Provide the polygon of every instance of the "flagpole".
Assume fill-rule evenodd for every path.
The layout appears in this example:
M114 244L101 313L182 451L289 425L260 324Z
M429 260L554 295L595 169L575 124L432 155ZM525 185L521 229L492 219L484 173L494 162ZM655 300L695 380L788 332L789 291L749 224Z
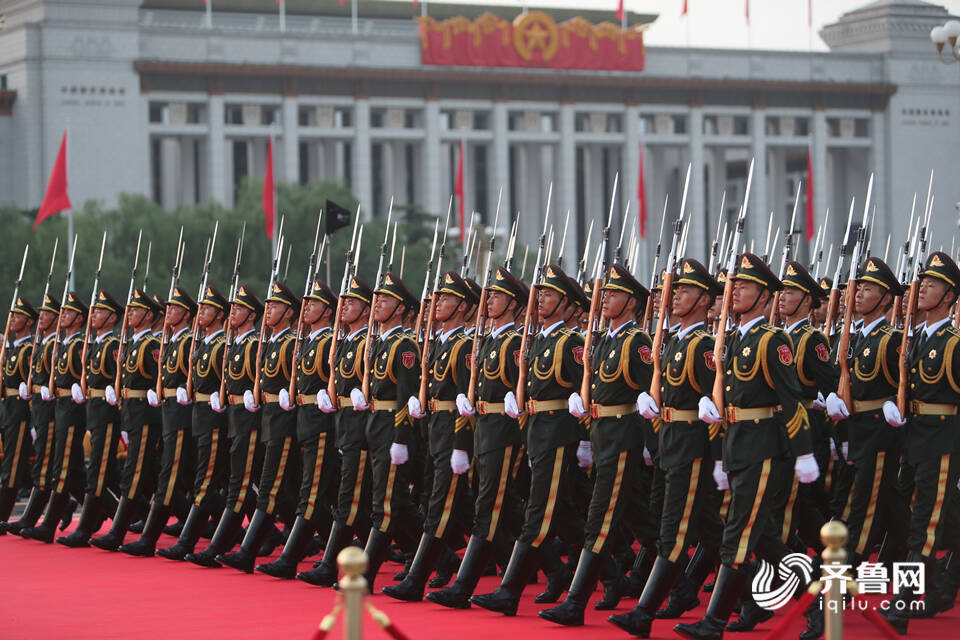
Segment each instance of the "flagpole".
M271 194L273 204L272 237L272 242L273 256L277 256L278 245L279 239L277 233L279 212L277 206L277 195L275 163L275 153L274 134L271 129L269 141L270 157L271 165L270 167L271 175L274 176Z
M426 18L428 14L427 9L427 4L428 0L421 0L420 4L421 12L421 16Z
M358 0L352 0L351 14L352 20L352 33L357 34L359 29L358 26Z
M205 0L205 21L207 29L212 29L212 6L213 0Z
M67 212L67 223L68 227L67 238L67 255L73 255L74 229L73 212L71 207ZM69 136L70 126L69 119L66 126L65 141L65 145L66 172L67 183L69 186L69 169L70 149ZM74 278L74 274L71 270L70 275L70 288L72 291L75 287Z
M286 29L285 0L278 0L279 10L279 21L280 31L285 33Z

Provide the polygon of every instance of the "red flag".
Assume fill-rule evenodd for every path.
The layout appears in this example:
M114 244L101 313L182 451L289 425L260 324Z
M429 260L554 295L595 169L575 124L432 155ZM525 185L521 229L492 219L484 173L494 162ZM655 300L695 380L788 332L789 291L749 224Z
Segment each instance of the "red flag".
M808 26L812 28L812 22L813 22L812 18L813 6L813 0L808 0Z
M681 15L684 16L688 15L688 0L683 0Z
M43 200L37 214L34 226L34 232L42 221L59 212L72 207L67 191L68 187L67 162L67 134L65 130L62 140L47 186Z
M808 243L812 240L815 234L814 196L814 187L812 167L812 160L810 148L808 146L807 166L806 205L805 209L806 223L805 237Z
M638 226L641 239L646 239L647 206L645 188L643 150L642 145L640 149L639 160L638 185L638 200L639 204L638 213Z
M263 210L265 214L265 224L267 237L272 240L274 237L274 226L276 202L275 201L275 191L273 161L273 141L271 137L268 142L266 162L266 168L262 193L263 205Z
M622 22L624 19L624 0L619 0L618 7L616 14L618 19Z
M750 0L745 0L745 15L746 21L749 25L750 19Z
M464 193L464 165L465 143L461 139L460 146L460 150L458 163L454 190L454 194L458 199L458 212L459 220L460 240L461 244L465 244L465 226Z

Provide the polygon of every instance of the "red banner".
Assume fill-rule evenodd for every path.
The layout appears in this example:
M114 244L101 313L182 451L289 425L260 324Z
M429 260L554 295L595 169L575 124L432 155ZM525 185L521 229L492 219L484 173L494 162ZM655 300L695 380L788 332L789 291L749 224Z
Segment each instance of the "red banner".
M644 70L645 56L642 26L623 30L619 26L606 22L594 25L582 18L574 18L558 25L545 12L531 11L518 17L511 23L488 12L473 21L463 17L452 18L441 22L429 17L419 17L423 64L447 66L522 67L592 70L638 71Z

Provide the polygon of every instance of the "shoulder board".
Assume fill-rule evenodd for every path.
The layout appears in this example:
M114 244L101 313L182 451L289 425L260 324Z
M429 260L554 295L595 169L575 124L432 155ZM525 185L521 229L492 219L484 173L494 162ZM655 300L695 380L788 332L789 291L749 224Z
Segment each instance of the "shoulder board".
M955 337L960 337L960 329L948 323L946 326L947 333Z
M692 336L703 338L708 337L713 338L713 333L709 332L702 328L698 328L692 332Z
M879 331L884 334L893 334L897 331L892 325L884 323L878 326Z
M762 322L759 326L762 330L773 333L778 333L786 335L785 330L779 327L770 324L766 322Z

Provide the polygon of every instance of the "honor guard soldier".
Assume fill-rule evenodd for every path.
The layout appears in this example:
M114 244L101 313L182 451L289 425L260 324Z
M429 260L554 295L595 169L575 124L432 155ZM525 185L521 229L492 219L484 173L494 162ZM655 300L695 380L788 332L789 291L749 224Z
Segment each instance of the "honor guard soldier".
M478 487L474 510L473 529L455 582L448 588L427 594L426 600L451 608L470 608L469 599L493 556L508 557L510 542L516 538L522 525L522 511L514 480L514 469L522 456L520 423L506 413L507 403L516 408L515 390L519 372L518 362L521 336L516 327L516 320L522 313L529 295L527 286L500 266L488 286L486 317L492 324L491 332L483 338L479 351L476 397L476 406L470 407L468 401L460 414L468 417L477 414L474 431L475 477ZM464 396L457 401L461 404L468 399Z
M90 537L98 532L105 519L116 513L117 503L113 493L118 492L118 463L116 453L120 437L121 418L118 409L105 400L105 388L115 382L119 341L113 330L123 316L123 307L106 290L100 290L90 312L89 329L94 332L84 350L86 357L81 381L71 386L72 399L76 404L86 406L86 428L90 437L90 454L86 469L86 491L79 521L73 534L56 539L59 544L76 548L88 548Z
M397 275L387 272L377 293L373 319L380 327L380 333L373 345L371 354L369 416L366 428L366 444L371 460L372 482L372 525L366 544L368 567L365 575L371 593L378 570L389 554L391 541L396 540L403 552L414 552L422 529L420 516L409 492L410 480L408 473L409 446L414 438L413 426L405 400L418 393L420 380L420 350L413 335L404 331L402 325L403 317L419 307L419 302Z
M227 411L228 431L227 435L230 442L230 469L225 506L213 537L205 551L188 554L185 559L200 566L221 567L216 557L232 548L241 530L242 521L254 506L253 481L260 476L263 454L259 439L261 420L259 411L249 411L246 407L251 400L257 368L256 358L259 339L254 327L265 308L247 285L240 285L232 302L228 319L231 335L225 351L224 376L220 386L227 396L221 399L219 389L210 395L210 408L217 412Z
M21 383L25 387L31 367L33 327L38 318L38 312L21 294L17 299L9 316L9 343L6 350L3 375L2 426L2 442L3 458L0 464L0 521L8 520L13 509L19 489L29 485L29 459L32 453L32 444L30 438L30 408L28 400L21 397Z
M719 496L712 476L715 458L720 459L720 426L707 424L700 419L698 409L699 399L712 390L716 368L714 360L714 338L705 325L708 311L723 290L700 262L685 258L675 281L669 317L680 323L679 330L666 340L661 359L662 374L660 390L661 407L647 392L641 393L637 401L638 410L646 418L659 421L660 465L665 471L665 495L661 517L658 553L639 601L631 612L609 617L610 622L637 637L649 637L659 608L686 569L683 582L688 584L684 595L696 602L696 595L718 559L722 524L719 519ZM700 555L686 565L687 549L692 541L698 541ZM685 603L681 614L697 604Z
M543 544L558 533L573 549L583 545L584 522L572 505L569 469L577 463L577 444L581 438L581 425L568 411L568 399L572 392L580 388L583 372L583 335L564 327L564 321L577 294L569 279L557 265L546 265L543 282L538 285L538 314L542 329L532 341L526 361L530 371L526 384L527 407L526 441L531 467L530 493L527 502L524 524L499 587L492 593L472 596L470 603L510 616L515 615L522 592L540 565L544 565L548 578L561 570L554 551ZM519 416L518 407L506 406L505 411L514 418Z
M732 496L721 543L721 564L706 615L697 623L676 625L675 629L680 635L701 640L719 640L749 578L747 564L753 551L774 565L789 552L775 529L771 505L775 503L780 492L789 489L788 471L792 465L802 483L814 482L819 472L813 453L808 420L789 338L785 332L766 323L766 311L774 292L783 286L761 258L746 252L740 258L736 272L730 277L734 280L731 311L740 316L740 323L727 342L723 366L726 373L724 416L727 430L723 437L723 459L713 472L719 487L728 482ZM722 421L720 412L706 393L699 403L699 418L715 426ZM801 576L803 584L809 582L810 576Z
M223 552L216 558L221 564L252 574L258 552L271 535L281 536L274 523L278 520L284 521L289 532L295 516L297 484L300 478L299 459L296 441L297 416L295 399L289 396L289 385L294 372L295 337L290 325L299 315L301 301L283 282L275 282L270 296L265 302L264 323L271 333L262 349L262 357L258 369L260 398L255 398L252 391L244 393L244 406L249 411L261 411L260 439L265 449L256 507L239 550L229 554Z
M176 388L175 397L178 404L193 407L190 422L196 453L196 472L193 482L193 503L176 544L169 548L157 550L157 555L171 559L182 560L191 552L213 516L213 525L223 510L229 469L230 440L227 435L227 415L210 407L212 396L219 393L225 345L223 326L230 305L224 296L213 286L208 286L198 307L196 321L199 335L195 336L192 345L191 381Z
M373 293L369 285L355 275L350 281L348 290L343 295L340 322L346 335L336 345L333 376L337 394L336 435L335 446L342 451L341 473L334 521L330 530L322 560L312 571L300 573L296 578L316 586L332 586L338 579L337 554L353 540L356 533L369 529L370 489L369 451L364 450L366 415L361 408L355 408L354 399L363 403L362 395L363 357L367 339L366 333ZM326 411L335 406L326 389L318 391L318 407Z
M155 388L147 391L149 406L161 407L162 427L162 450L158 483L140 539L135 542L123 545L120 550L134 556L153 557L158 539L172 512L182 522L188 517L189 478L193 475L196 455L194 443L190 435L192 408L185 391L178 396L178 388L185 387L189 366L189 356L193 337L190 332L192 320L197 310L197 304L182 286L177 285L167 303L160 338L160 395Z
M115 390L113 384L108 384L103 395L109 404L117 405L121 397L121 424L129 439L127 457L121 473L120 487L122 495L109 531L106 535L91 539L91 544L108 551L116 551L122 543L129 526L135 519L136 513L152 495L156 488L161 421L160 410L148 403L147 392L155 387L158 371L159 341L152 332L152 324L163 309L142 289L136 288L125 313L129 338L126 345L122 344L122 370L120 374L120 390Z
M435 307L434 320L441 329L428 356L428 407L421 407L417 395L410 396L407 405L412 418L422 418L428 412L429 455L433 466L432 488L427 505L422 537L411 567L403 581L396 585L385 587L381 592L393 598L408 601L422 600L429 576L437 566L444 552L469 525L469 506L464 498L470 491L465 473L469 470L473 438L470 419L459 415L456 400L458 395L469 390L471 341L463 329L464 319L479 302L473 288L454 271L448 271L444 276Z
M295 356L296 370L297 438L301 451L301 483L295 521L280 557L274 562L257 566L257 570L278 578L291 579L295 577L298 564L306 556L315 532L328 531L332 523L332 514L326 502L327 497L335 488L339 478L339 468L336 448L333 441L334 429L333 407L325 391L329 378L329 355L334 342L331 326L336 307L336 296L323 281L316 280L303 302L302 319L304 328L309 327L310 333L301 339L298 352ZM327 403L321 407L321 398Z
M54 404L54 453L52 463L53 481L51 486L52 492L49 498L42 523L38 526L25 528L20 531L23 537L52 543L57 524L73 515L68 510L71 494L78 498L83 495L84 488L83 437L86 421L84 408L73 401L71 390L72 384L80 382L83 366L82 359L83 337L82 332L88 310L87 305L71 290L62 305L59 321L60 334L53 357L55 364L53 375L53 395L47 385L48 380L41 380L40 401Z
M648 515L635 490L643 463L644 435L636 404L637 395L650 386L653 359L650 336L634 322L638 312L646 303L649 293L623 266L614 263L602 288L602 318L609 322L610 330L598 337L589 359L591 368L589 442L582 442L580 456L586 458L587 451L594 464L594 487L587 514L584 544L568 594L564 602L553 608L540 611L539 616L551 622L569 626L582 626L585 607L602 573L617 575L617 570L610 552L613 533L617 531L628 508L635 514ZM569 395L568 406L570 414L579 419L588 416L583 397L576 391Z
M0 536L8 531L17 535L25 528L34 526L42 513L50 494L50 487L55 481L52 462L54 446L54 403L41 400L41 390L50 378L52 356L57 319L60 309L60 302L48 293L39 310L36 346L31 353L32 367L27 381L19 386L19 394L21 398L30 402L30 430L36 434L33 444L34 456L31 462L32 489L25 509L18 520L9 522L0 522Z

